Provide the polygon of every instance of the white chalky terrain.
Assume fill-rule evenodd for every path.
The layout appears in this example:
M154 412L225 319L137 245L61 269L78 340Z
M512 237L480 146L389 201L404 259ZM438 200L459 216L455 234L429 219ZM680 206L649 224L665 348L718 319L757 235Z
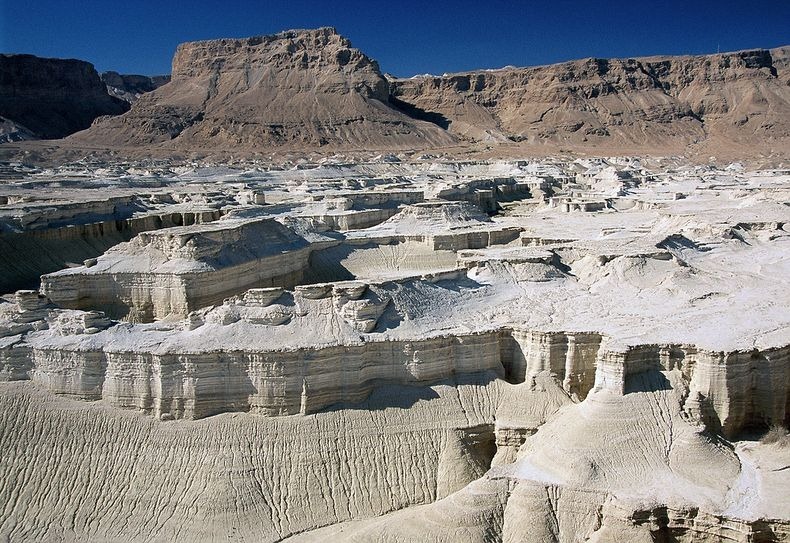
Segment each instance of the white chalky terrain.
M83 162L48 171L6 165L0 190L0 275L5 294L0 302L0 537L13 541L548 541L782 541L790 538L790 440L784 430L790 417L790 171L688 166L678 161L625 159L470 162L386 155L368 161L332 159L319 163L174 166L166 162L110 166Z

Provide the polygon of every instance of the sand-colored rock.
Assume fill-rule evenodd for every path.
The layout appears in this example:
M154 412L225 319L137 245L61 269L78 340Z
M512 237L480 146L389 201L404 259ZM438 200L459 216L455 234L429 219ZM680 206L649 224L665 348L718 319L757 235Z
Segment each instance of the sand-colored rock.
M115 318L124 318L133 322L146 322L167 317L183 318L192 310L221 302L225 298L252 287L277 286L293 286L299 282L312 249L308 242L283 225L271 219L251 220L226 220L193 227L178 227L140 234L128 243L117 246L96 260L95 264L48 274L42 277L42 292L61 306L78 309L96 306Z
M329 27L313 30L298 30L240 40L228 39L181 44L174 55L171 82L137 99L127 116L102 120L89 130L73 137L76 143L118 146L164 145L167 149L293 147L357 147L390 149L424 147L449 144L455 139L435 125L411 118L389 106L388 82L381 73L377 63L352 46L349 41Z
M755 50L699 56L604 59L594 58L538 67L510 68L434 76L422 76L391 81L391 93L405 110L433 120L459 137L474 141L506 142L521 141L527 146L572 149L618 148L645 153L679 153L691 145L712 151L743 145L781 152L790 137L790 88L786 84L781 49Z
M40 540L119 541L235 538L242 541L727 541L786 540L789 530L786 420L790 411L788 171L749 169L742 164L700 167L630 158L537 161L457 162L380 158L373 162L301 164L294 167L126 165L113 172L86 163L49 172L26 172L0 189L2 226L16 236L56 236L70 228L99 243L103 221L161 221L78 265L43 276L41 289L18 290L0 297L0 451L1 535L12 541ZM152 193L129 199L127 184ZM98 182L105 196L87 198ZM66 189L73 201L56 199Z
M136 98L130 110L53 145L9 141L0 154L0 541L263 541L742 542L790 540L790 211L790 171L784 167L790 126L787 48L686 57L575 61L556 65L394 80L331 28L251 38L188 43L177 48L171 81ZM106 82L128 99L154 81L110 74ZM1 111L0 139L25 139L33 128ZM705 166L670 157L591 157L613 147L646 155L677 153L704 159ZM716 163L721 153L762 158L761 169L753 162ZM78 64L94 83L73 90L94 97L95 72ZM525 161L534 149L562 156ZM519 158L477 161L475 153ZM12 86L39 72L13 77ZM62 151L79 158L62 163Z

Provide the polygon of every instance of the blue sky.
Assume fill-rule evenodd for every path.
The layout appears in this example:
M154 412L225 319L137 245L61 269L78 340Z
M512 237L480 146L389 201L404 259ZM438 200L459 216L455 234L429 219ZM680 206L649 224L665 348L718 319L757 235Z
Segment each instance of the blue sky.
M0 52L83 59L94 63L98 69L147 74L169 73L174 48L182 41L267 34L287 29L334 26L357 47L380 62L382 70L401 76L517 65L537 65L584 57L624 57L657 54L691 54L790 44L790 0L712 1L639 0L587 1L415 1L263 1L241 0L212 1L92 0L0 0Z

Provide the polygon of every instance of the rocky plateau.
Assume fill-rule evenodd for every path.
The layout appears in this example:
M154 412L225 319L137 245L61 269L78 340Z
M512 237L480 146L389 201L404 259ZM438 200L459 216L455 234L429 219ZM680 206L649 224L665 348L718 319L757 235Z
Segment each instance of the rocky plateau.
M79 64L96 98L128 112L99 118L65 140L0 144L0 541L531 542L790 542L790 171L785 162L790 124L787 48L690 57L576 61L553 66L395 79L331 28L185 44L176 51L171 81L104 74ZM762 154L760 160L699 159L712 149ZM16 132L41 129L1 111ZM4 71L2 88L21 88L19 78Z

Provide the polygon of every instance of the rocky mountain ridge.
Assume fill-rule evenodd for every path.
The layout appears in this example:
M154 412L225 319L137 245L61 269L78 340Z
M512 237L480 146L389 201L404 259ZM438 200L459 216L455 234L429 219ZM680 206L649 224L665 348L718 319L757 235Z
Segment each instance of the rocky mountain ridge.
M618 59L591 58L543 66L478 71L401 79L382 74L378 64L330 27L242 39L210 40L180 44L174 56L172 76L128 76L109 71L102 76L111 94L128 102L137 101L126 115L97 119L94 126L62 143L64 148L110 148L133 154L141 151L172 155L188 151L245 155L271 149L328 152L339 150L468 150L504 154L554 154L565 151L607 155L626 154L749 157L785 157L790 139L790 48L783 47L707 55ZM42 137L60 137L82 128L99 115L122 113L128 106L114 101L111 108L82 114L86 103L109 103L96 87L91 74L83 92L80 107L70 107L68 115L81 115L81 124L64 127L60 117L65 113L31 106L36 100L27 98L24 107L37 121L6 115L7 141L29 139L44 124L61 128ZM4 67L6 86L16 76Z
M790 135L790 87L787 80L787 48L763 49L713 55L624 59L587 59L537 67L490 70L391 80L393 102L417 116L433 120L455 135L465 140L498 142L515 141L535 145L577 147L612 145L645 150L658 149L680 150L694 144L782 146Z
M124 112L129 108L127 103L109 95L93 65L82 60L41 58L30 55L18 55L0 54L0 117L10 122L3 124L10 139L61 138L90 126L97 117L104 115L116 115Z

